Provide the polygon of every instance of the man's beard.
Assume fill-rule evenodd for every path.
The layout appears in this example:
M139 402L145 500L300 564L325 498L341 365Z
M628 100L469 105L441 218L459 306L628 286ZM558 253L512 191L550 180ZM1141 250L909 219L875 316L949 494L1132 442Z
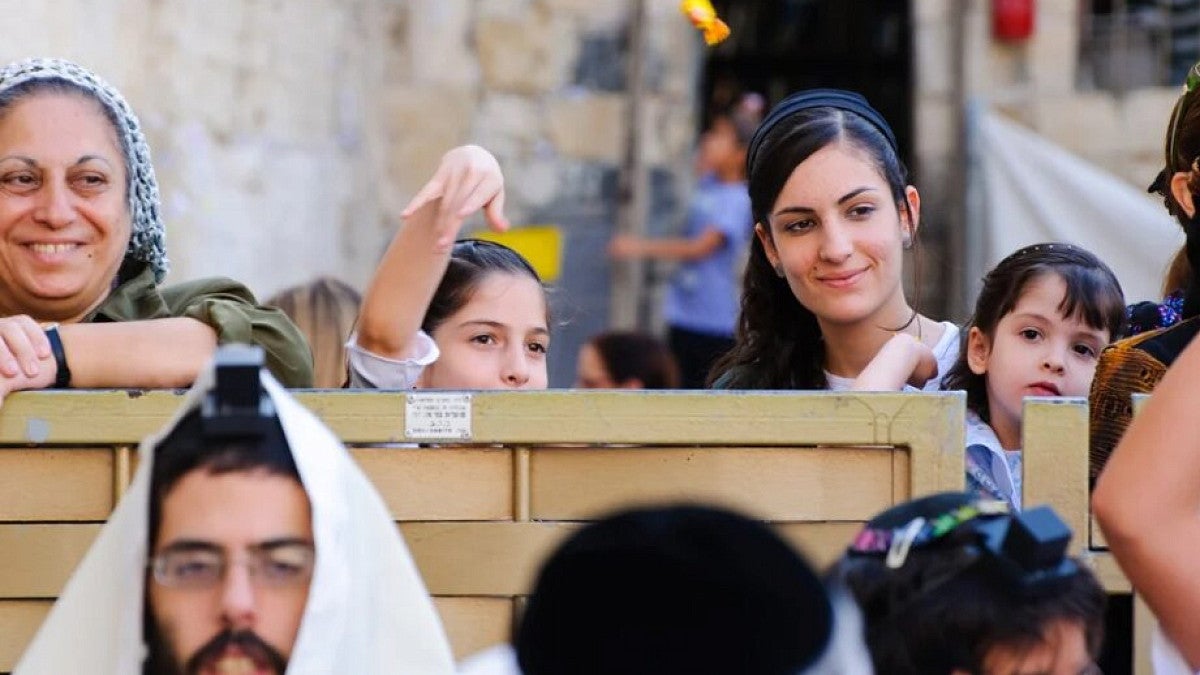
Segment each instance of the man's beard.
M158 630L152 630L149 639L149 655L143 669L143 675L196 675L206 667L214 666L230 647L235 648L244 656L254 662L255 666L265 665L275 673L282 675L287 667L287 661L285 657L251 631L234 631L228 630L221 632L194 654L181 669L169 646L162 637Z

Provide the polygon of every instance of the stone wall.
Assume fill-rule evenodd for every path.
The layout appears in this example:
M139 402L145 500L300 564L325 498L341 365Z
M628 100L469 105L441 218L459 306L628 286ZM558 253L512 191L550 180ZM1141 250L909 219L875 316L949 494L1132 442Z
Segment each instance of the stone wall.
M367 240L366 235L379 227L384 200L379 195L380 144L374 141L382 116L368 97L370 82L383 79L371 42L382 48L380 15L384 8L368 8L362 3L315 3L293 10L291 4L264 2L193 3L132 1L97 3L83 1L2 6L7 37L0 51L4 61L29 55L54 55L74 59L102 74L126 94L148 130L162 191L175 279L222 273L242 279L263 294L318 273L342 274L361 281L348 264L379 248L378 238Z
M599 254L615 220L617 173L625 135L628 0L308 0L64 0L32 3L0 0L5 32L0 60L48 54L76 60L104 75L127 95L148 130L163 193L175 279L221 274L247 281L261 296L320 274L334 274L362 287L394 230L398 212L434 169L443 151L459 143L478 142L496 153L507 173L509 217L515 222L557 223L566 229L569 277L562 286L570 304L558 316L570 319L558 357L559 385L581 334L603 328L607 321L607 261ZM655 186L650 231L673 227L687 184L690 146L695 136L694 93L700 53L697 36L670 1L649 3L648 95L644 113L646 151Z
M1099 90L1083 90L1077 86L1082 3L1078 0L1037 0L1034 35L1027 41L1013 45L996 42L991 35L991 3L985 0L915 0L913 4L916 85L915 102L916 163L920 171L926 213L940 232L959 226L951 209L961 165L957 155L957 96L954 66L961 57L966 95L982 100L1076 154L1143 188L1160 168L1165 125L1179 92L1173 87L1137 89L1121 93ZM952 5L960 1L966 8L963 56L955 54ZM953 297L944 301L957 320L965 318L962 306L955 307ZM967 270L977 278L985 270Z

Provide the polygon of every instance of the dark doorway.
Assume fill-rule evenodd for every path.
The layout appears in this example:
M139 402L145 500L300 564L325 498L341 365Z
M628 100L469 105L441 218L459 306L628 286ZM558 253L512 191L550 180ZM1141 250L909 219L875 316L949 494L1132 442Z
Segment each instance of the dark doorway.
M910 1L902 0L718 0L713 3L733 31L730 38L711 51L704 68L701 96L702 118L706 125L712 109L730 101L740 93L750 91L765 95L769 106L795 90L818 87L834 87L854 90L864 94L894 127L904 159L912 156L912 89Z

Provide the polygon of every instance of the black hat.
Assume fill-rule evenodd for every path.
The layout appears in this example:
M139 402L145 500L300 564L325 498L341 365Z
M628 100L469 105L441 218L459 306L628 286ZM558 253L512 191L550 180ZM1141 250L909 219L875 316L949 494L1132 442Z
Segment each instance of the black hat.
M569 539L545 562L516 636L519 664L526 675L548 674L725 673L794 675L817 660L830 642L834 615L825 589L807 562L765 525L726 511L696 506L627 511L588 526Z

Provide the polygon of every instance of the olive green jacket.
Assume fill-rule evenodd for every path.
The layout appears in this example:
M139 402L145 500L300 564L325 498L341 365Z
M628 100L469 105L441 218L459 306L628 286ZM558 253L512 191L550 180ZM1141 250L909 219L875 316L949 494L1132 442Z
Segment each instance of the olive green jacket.
M153 269L144 264L141 269L122 270L121 278L125 279L85 321L90 322L118 322L180 317L193 318L212 327L216 331L219 344L246 343L260 346L264 349L268 368L284 386L292 388L313 387L313 369L310 349L301 332L280 309L259 306L249 288L228 278L207 278L161 287L155 285Z

